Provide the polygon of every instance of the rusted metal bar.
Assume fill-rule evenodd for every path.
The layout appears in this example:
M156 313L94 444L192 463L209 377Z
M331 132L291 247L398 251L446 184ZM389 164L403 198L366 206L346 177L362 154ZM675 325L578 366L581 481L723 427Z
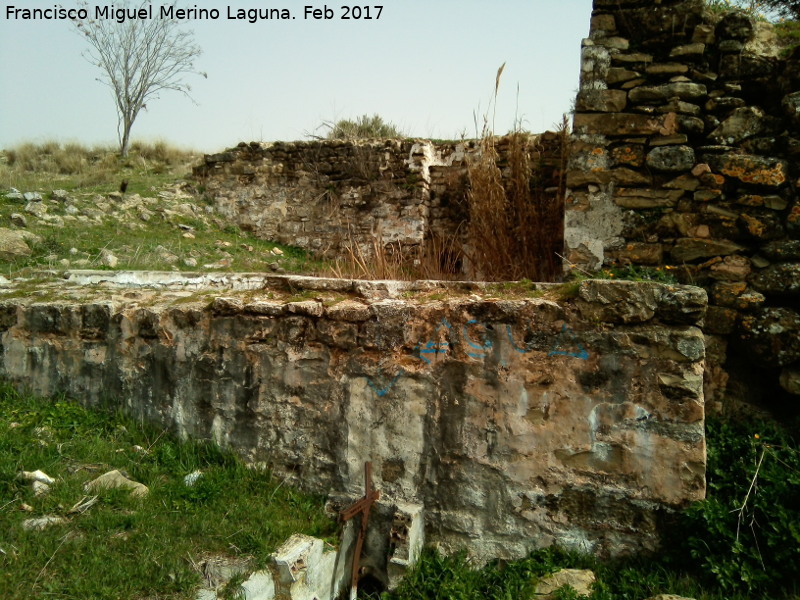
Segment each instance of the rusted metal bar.
M356 600L357 592L360 566L360 557L367 530L369 515L373 503L379 499L380 495L380 491L373 488L372 479L372 466L371 462L365 462L365 496L350 506L339 512L341 517L345 523L359 514L361 515L361 524L356 541L352 565L350 600Z

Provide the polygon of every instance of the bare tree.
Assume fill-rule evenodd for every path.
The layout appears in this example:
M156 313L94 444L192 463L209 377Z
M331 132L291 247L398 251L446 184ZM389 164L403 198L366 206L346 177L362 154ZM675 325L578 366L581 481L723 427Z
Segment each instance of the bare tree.
M194 61L201 53L201 48L195 44L192 32L179 30L177 20L163 18L154 10L151 18L124 18L121 23L112 18L87 19L73 21L79 32L88 41L90 48L84 56L93 64L101 69L102 75L98 80L110 87L114 95L118 118L118 133L121 156L127 156L130 143L130 132L135 120L148 101L155 99L161 91L172 90L182 93L190 98L191 87L183 80L189 74L207 75L194 70ZM132 6L129 0L115 2L120 15L149 8L152 0L144 0ZM77 3L91 15L93 11L86 0Z

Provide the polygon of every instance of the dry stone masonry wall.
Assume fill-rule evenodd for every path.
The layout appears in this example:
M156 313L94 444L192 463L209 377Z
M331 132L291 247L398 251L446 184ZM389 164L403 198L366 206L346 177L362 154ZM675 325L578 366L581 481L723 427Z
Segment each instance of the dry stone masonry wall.
M729 373L750 373L750 394L779 398L800 393L800 216L797 157L800 150L800 52L783 48L774 27L734 12L721 17L708 12L701 0L595 0L590 35L583 43L580 91L577 98L565 228L567 255L571 262L590 270L611 266L655 267L664 265L685 282L700 285L709 290L710 307L703 327L708 341L707 399L713 406L745 380L727 383Z
M423 140L331 141L242 144L221 153L207 156L193 173L219 213L229 222L266 239L297 246L327 257L346 257L356 246L363 257L373 256L376 243L391 246L410 256L434 236L469 246L466 236L469 211L467 199L469 160L481 152L475 142L434 142ZM547 132L533 138L535 177L551 194L556 194L562 150L558 134ZM509 138L498 138L496 148L500 157L499 166L504 171Z
M214 439L272 467L277 474L318 493L361 496L364 463L372 460L375 485L385 501L425 520L426 538L446 549L467 548L480 559L524 556L531 548L557 543L614 556L657 547L659 531L674 510L705 495L705 457L703 392L704 338L697 325L706 309L706 293L696 287L593 280L503 297L482 286L448 288L427 294L398 288L392 296L376 287L363 296L351 281L286 278L284 291L274 275L267 290L203 296L113 290L108 281L95 289L99 299L87 299L89 288L73 288L82 299L43 302L27 297L5 299L0 306L0 376L42 395L64 392L90 403L124 402L127 410L190 437ZM62 282L55 294L67 294L72 287Z

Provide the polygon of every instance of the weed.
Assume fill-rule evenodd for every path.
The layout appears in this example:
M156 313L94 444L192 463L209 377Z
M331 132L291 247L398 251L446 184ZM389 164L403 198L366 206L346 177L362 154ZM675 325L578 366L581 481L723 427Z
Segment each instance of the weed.
M751 593L774 593L786 586L800 587L800 574L786 565L800 565L800 444L784 430L765 422L740 425L712 422L708 426L709 445L708 456L708 499L692 507L688 514L687 531L693 532L687 539L692 558L698 562L713 581L725 590Z
M593 276L603 279L613 279L639 281L652 281L671 284L677 284L678 280L675 274L675 267L668 265L669 266L652 267L632 265L604 269Z
M335 534L335 524L323 516L323 499L305 495L282 485L267 472L247 468L236 456L208 442L184 442L122 415L89 410L62 398L47 401L18 394L8 384L0 384L0 498L5 499L0 505L0 595L5 600L52 597L106 600L153 598L193 599L202 576L196 567L208 554L251 557L253 568L262 567L271 552L291 534L299 531L329 539ZM110 469L124 470L131 479L144 483L151 490L147 497L138 500L125 491L107 490L98 494L98 503L81 513L69 511L85 494L83 483ZM16 477L20 471L41 469L56 480L47 495L35 496L30 486ZM63 517L65 522L40 531L26 531L22 526L23 520L48 515ZM184 476L197 470L203 474L192 487L184 484ZM227 591L235 592L235 581Z
M561 265L556 253L561 251L563 244L563 213L565 189L564 173L566 168L569 135L566 116L555 139L555 148L546 152L542 137L531 136L518 129L504 138L495 138L490 127L488 112L484 117L483 134L478 144L479 151L468 161L469 251L464 251L477 278L494 281L515 280L525 277L540 281L556 281L561 275ZM558 156L558 165L546 166L545 154ZM496 75L494 101L495 105L503 66Z
M754 598L797 600L800 587L800 574L793 566L800 564L800 442L788 432L797 430L763 422L735 425L711 421L708 425L708 498L680 514L672 530L675 540L667 540L661 554L604 562L592 557L550 548L535 551L525 559L511 562L497 561L479 570L471 568L464 554L447 557L426 549L420 561L396 590L385 595L386 600L502 600L530 597L538 579L561 568L592 569L597 579L588 600L638 600L664 594L707 600L747 600ZM574 589L560 589L555 598L576 599Z

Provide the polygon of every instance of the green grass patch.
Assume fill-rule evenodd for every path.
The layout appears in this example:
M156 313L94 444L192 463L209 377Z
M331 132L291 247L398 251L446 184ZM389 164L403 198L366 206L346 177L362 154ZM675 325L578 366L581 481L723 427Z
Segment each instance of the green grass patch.
M112 269L251 272L276 271L311 273L321 271L325 265L302 250L267 241L227 223L215 212L201 189L185 184L192 166L200 158L197 153L177 149L163 142L151 144L133 143L128 157L120 158L114 149L48 142L41 144L25 144L0 152L0 226L22 229L38 237L39 241L27 241L33 254L3 263L1 275L13 277L23 269ZM43 201L34 203L43 214L38 217L26 211L27 202L5 197L12 187L23 192L39 192ZM68 193L67 199L58 199L53 192L60 189ZM128 182L125 194L118 194L122 181ZM19 226L20 218L11 219L16 212L27 224ZM109 253L118 260L103 259Z
M6 384L0 384L0 597L6 600L39 598L124 599L160 598L193 599L202 576L198 566L208 556L248 557L254 569L264 565L270 553L293 533L300 532L334 541L338 526L323 515L324 499L300 493L282 484L267 472L246 467L236 456L208 442L185 442L121 415L89 410L65 399L46 400L20 395ZM114 468L124 472L129 478L147 485L151 491L145 498L135 498L125 490L99 491L97 504L82 513L70 513L73 505L94 495L84 490L85 483ZM47 495L35 496L30 483L18 479L18 473L40 469L56 480ZM59 516L66 521L35 532L23 529L23 521L44 516ZM198 470L203 474L192 487L185 484L184 476Z

